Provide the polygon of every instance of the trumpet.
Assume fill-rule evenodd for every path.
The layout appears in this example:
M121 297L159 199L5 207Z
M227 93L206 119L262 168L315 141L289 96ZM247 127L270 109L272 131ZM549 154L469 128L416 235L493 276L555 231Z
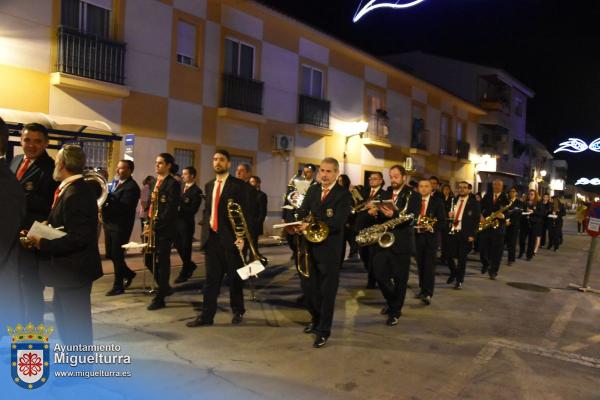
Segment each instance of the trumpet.
M511 207L514 202L514 200L507 205L485 217L483 221L480 222L477 231L478 233L491 228L495 230L499 228L500 224L499 218L504 218L504 213Z
M434 226L437 222L437 218L425 215L420 217L419 218L418 222L415 228L419 231L428 231L432 232Z

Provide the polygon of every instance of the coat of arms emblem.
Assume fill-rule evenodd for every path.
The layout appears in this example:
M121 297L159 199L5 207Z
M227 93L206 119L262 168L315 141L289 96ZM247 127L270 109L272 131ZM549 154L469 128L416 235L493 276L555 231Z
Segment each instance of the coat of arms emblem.
M47 382L49 375L50 354L48 338L53 332L53 327L46 327L42 324L34 326L31 322L24 327L20 324L17 324L14 329L8 326L8 332L11 337L11 373L13 382L25 389L35 389Z

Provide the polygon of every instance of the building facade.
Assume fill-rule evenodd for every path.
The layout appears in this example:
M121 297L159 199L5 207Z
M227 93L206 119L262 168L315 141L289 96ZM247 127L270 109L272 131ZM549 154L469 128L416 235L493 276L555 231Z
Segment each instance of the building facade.
M269 8L252 1L218 0L52 0L29 2L5 0L0 5L0 108L103 123L118 135L132 135L127 149L123 141L112 141L94 157L94 166L112 171L117 160L126 155L134 158L138 182L154 171L154 157L165 150L174 154L180 166L195 165L202 185L212 178L211 156L217 147L230 150L234 165L246 161L263 180L263 190L269 195L268 229L279 216L286 184L294 173L305 163L317 163L325 156L336 157L354 184L364 183L369 171L386 171L391 165L411 160L413 178L435 175L451 185L462 179L473 183L477 178L474 161L478 160L481 120L487 113L479 106L397 68ZM94 148L105 144L92 143Z

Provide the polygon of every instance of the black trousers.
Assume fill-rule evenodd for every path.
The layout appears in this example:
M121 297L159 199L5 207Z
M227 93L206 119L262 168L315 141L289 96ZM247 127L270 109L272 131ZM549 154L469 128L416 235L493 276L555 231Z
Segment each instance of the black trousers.
M381 291L387 303L389 310L389 315L399 317L404 303L409 275L410 259L411 253L399 254L394 254L391 250L378 247L374 249L373 264L374 273Z
M350 247L349 257L355 256L358 252L358 246L355 239L356 237L356 232L350 227L344 227L344 239L342 251L342 264L344 260L346 253L346 249L347 243Z
M508 252L508 261L513 263L516 259L516 251L517 241L519 238L519 231L520 233L519 225L513 223L506 228L506 232L505 241Z
M33 249L31 250L21 250L19 254L19 284L22 302L21 303L25 323L31 322L36 326L44 322L44 285L39 276L39 272L40 264L44 263L44 256L38 251ZM16 299L11 300L16 302Z
M415 240L416 256L419 278L419 286L423 294L427 296L433 296L435 283L435 264L437 245L437 235L427 232L425 233L415 233Z
M504 232L499 229L487 229L479 234L480 244L480 258L483 268L487 268L490 274L497 274L499 270L504 247L504 238L505 236Z
M313 257L311 257L311 264L309 268L309 278L301 277L301 285L305 298L305 304L311 316L312 322L318 334L325 336L330 336L333 319L335 304L339 281L339 275L340 267L339 263L335 264L322 264L316 263Z
M361 259L363 262L364 266L368 273L368 284L374 284L376 280L373 271L372 264L372 260L373 254L371 250L371 246L364 246L360 247L358 251Z
M472 251L474 242L469 242L467 235L461 232L458 232L454 235L448 235L448 265L451 271L451 275L455 277L457 282L463 283L466 271L466 263L468 254Z
M61 339L64 344L93 344L93 334L91 312L91 292L92 284L90 283L79 287L54 288L53 305L56 326Z
M191 275L193 271L198 267L192 260L192 244L195 228L194 219L177 218L177 234L174 245L182 261L183 266L180 274Z
M548 248L553 248L556 250L558 249L561 243L561 224L557 221L558 222L550 223L548 228L549 234L549 239Z
M236 270L244 265L238 251L232 243L231 247L224 247L220 240L219 234L210 230L209 238L206 244L206 281L203 288L203 312L202 317L205 321L212 322L217 310L217 302L223 278L227 274L229 282L230 305L233 313L245 314L243 291L243 283Z
M146 263L147 268L152 271L154 267L154 278L157 284L158 288L156 296L157 298L164 299L169 293L171 288L169 283L170 279L170 272L171 268L170 255L173 242L173 238L157 237L156 240L156 252L154 256L155 263L153 267L151 261Z
M114 269L114 279L113 288L123 288L123 282L124 278L128 278L134 275L134 273L127 265L125 261L125 254L124 250L121 246L128 243L130 235L118 230L109 230L105 228L104 231L107 256L112 261Z
M539 232L541 231L541 227L537 229L535 225L533 226L526 224L521 226L519 237L520 244L519 245L519 256L526 254L527 259L531 259L534 255L535 246L537 237L539 236Z
M541 230L541 234L540 247L544 247L546 244L549 231L549 223L548 218L544 218L544 222L542 224Z

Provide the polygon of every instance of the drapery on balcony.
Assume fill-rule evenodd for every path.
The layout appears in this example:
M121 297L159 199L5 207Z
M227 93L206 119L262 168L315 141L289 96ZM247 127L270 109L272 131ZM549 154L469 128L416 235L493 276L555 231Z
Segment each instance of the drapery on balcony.
M222 92L221 107L231 108L257 114L262 114L263 82L229 74L224 74L222 82Z
M93 35L86 34L74 29L60 26L58 32L58 54L57 67L59 72L96 80L117 84L124 85L124 72L126 45L123 43L100 38Z
M309 124L320 128L329 129L330 109L330 102L326 100L304 95L299 95L299 109L298 122L301 124Z

